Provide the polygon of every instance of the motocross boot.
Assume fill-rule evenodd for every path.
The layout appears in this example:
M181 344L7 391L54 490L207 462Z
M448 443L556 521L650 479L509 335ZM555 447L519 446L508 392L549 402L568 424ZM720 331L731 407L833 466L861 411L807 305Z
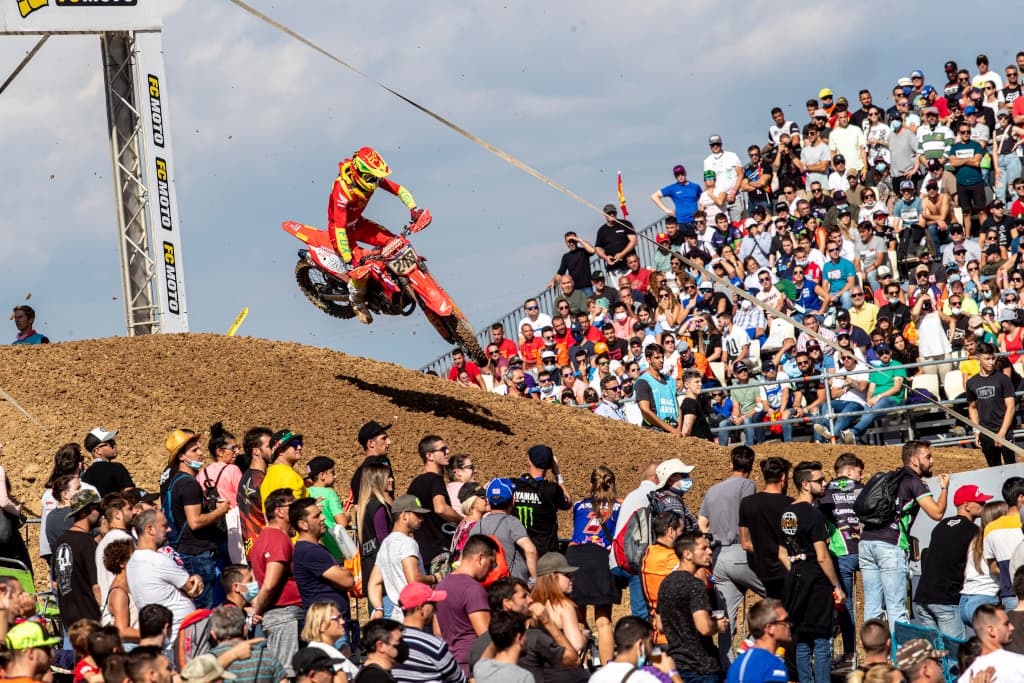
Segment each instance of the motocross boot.
M365 301L367 289L366 284L366 279L359 280L352 278L349 282L349 300L358 319L364 324L368 325L372 323L372 315L368 309Z

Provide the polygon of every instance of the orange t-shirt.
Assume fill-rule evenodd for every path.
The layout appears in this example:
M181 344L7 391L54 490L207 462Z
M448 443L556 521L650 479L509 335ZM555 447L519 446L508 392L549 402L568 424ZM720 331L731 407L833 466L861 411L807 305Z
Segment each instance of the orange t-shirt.
M651 614L657 613L657 604L658 592L663 581L678 566L679 561L673 550L659 544L652 544L647 548L641 563L641 579L643 592ZM663 633L655 632L655 643L663 644L667 642Z

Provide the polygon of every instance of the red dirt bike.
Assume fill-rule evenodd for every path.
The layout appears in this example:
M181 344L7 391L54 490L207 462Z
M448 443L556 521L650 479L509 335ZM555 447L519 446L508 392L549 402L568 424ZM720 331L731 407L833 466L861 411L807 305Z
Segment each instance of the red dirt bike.
M375 314L409 316L418 306L444 340L460 347L478 364L486 363L486 357L477 340L470 324L453 300L428 271L425 258L417 255L406 236L425 229L433 219L428 211L424 211L416 221L406 226L401 233L384 246L369 252L348 275L358 279L368 276L366 305ZM303 294L320 310L334 317L350 320L355 314L350 304L346 281L343 277L345 265L332 246L330 232L293 221L283 221L282 228L306 244L308 248L299 251L295 272L296 281Z

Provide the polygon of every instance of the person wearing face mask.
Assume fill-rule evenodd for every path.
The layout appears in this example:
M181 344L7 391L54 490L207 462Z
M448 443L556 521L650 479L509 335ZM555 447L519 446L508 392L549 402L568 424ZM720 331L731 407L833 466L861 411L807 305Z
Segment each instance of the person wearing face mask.
M391 673L394 668L408 659L409 653L409 646L403 642L403 628L400 622L384 618L373 620L366 624L363 631L362 642L367 654L362 668L353 683L393 683L397 680Z
M888 139L891 164L891 172L893 177L915 181L920 177L920 163L917 153L918 148L916 135L907 127L903 125L902 115L888 116L890 132Z
M667 679L675 683L682 683L683 679L673 659L666 652L659 655L652 654L654 630L650 622L638 617L628 616L620 619L616 624L614 634L615 646L618 653L615 659L609 662L589 679L593 683L620 683L628 679L632 683L653 683ZM655 672L661 673L661 677L656 676Z
M247 565L236 564L225 567L221 574L220 581L225 594L225 605L233 605L237 608L248 612L247 608L258 593L259 587L250 569Z
M203 466L202 451L198 435L178 429L171 433L166 440L165 447L170 455L168 464L171 474L161 488L162 508L167 511L167 520L170 527L169 544L177 551L189 573L198 575L202 578L204 589L195 599L197 608L211 609L223 599L218 581L219 571L217 567L216 552L219 544L226 543L227 531L223 521L230 507L229 501L221 497L213 499L205 494L195 476Z
M682 520L682 532L697 532L700 528L698 519L685 503L684 496L692 488L693 482L690 475L695 468L693 465L688 465L678 458L672 458L659 464L656 470L658 481L658 489L648 494L648 500L653 512L672 511L678 514Z

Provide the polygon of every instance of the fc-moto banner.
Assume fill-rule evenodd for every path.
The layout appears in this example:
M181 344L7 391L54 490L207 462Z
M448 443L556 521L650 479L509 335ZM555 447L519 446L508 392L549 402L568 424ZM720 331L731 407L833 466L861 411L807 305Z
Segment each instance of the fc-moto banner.
M149 193L149 213L151 248L157 273L157 292L160 315L161 333L188 332L180 231L174 182L174 169L168 111L161 33L137 33L136 38L136 76L138 104L143 120L143 162L145 166L145 180Z
M94 33L106 31L159 30L162 25L162 17L159 5L161 0L0 0L0 33Z

